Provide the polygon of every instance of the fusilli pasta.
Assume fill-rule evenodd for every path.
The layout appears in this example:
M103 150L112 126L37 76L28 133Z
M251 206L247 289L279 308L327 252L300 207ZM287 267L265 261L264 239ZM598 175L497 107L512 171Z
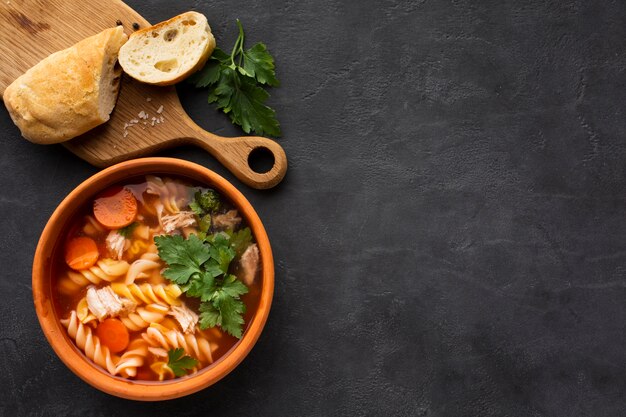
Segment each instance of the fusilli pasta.
M142 333L142 337L146 340L151 347L162 348L168 350L170 349L183 348L186 353L194 357L200 362L209 363L213 363L212 354L213 349L209 341L196 332L196 334L183 334L180 330L166 327L160 324L153 323L147 328L145 333Z
M162 321L169 312L169 308L159 304L148 304L150 305L138 307L134 312L129 314L125 317L120 317L120 319L125 326L131 331L138 331L148 327L152 323L158 323Z
M85 354L89 358L112 374L115 374L116 368L116 363L118 358L112 355L106 346L101 345L99 338L95 335L90 327L85 325L78 319L76 311L73 310L69 318L60 321L67 329L69 335L75 340L76 344Z
M113 374L119 374L124 377L134 377L137 373L137 368L142 366L148 353L148 344L143 338L138 338L131 341L128 347L117 363Z
M170 284L166 285L162 284L152 285L148 283L127 285L120 283L112 283L111 287L114 292L120 296L124 297L138 304L148 304L155 303L160 304L165 303L168 305L179 305L182 303L178 298L183 292L177 284Z
M66 294L71 294L76 292L90 284L98 285L103 281L110 282L119 278L128 272L129 268L129 264L125 261L117 261L109 258L105 258L97 262L97 264L90 268L78 271L72 270L67 270L67 275L60 280L59 285L60 292Z
M78 303L76 309L77 316L81 323L86 324L92 322L97 319L95 315L91 313L88 307L88 303L86 297L83 297Z
M130 285L137 279L146 278L149 276L146 272L162 267L159 256L154 253L144 253L141 257L133 262L130 266L127 272L125 280L126 285Z

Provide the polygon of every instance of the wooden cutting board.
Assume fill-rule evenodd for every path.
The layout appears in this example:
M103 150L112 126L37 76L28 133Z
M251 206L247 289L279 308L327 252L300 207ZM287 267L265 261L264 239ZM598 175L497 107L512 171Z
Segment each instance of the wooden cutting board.
M174 87L156 87L142 84L124 75L117 104L108 122L64 144L72 152L95 166L103 167L128 159L147 155L168 147L189 143L197 145L208 151L245 184L260 189L273 187L280 182L286 173L287 163L286 155L280 145L270 139L252 136L231 138L224 138L205 131L193 122L183 110ZM133 22L143 28L151 25L122 1L114 0L87 1L83 0L1 0L0 8L0 94L14 80L28 69L50 54L67 47L106 28L114 27L120 20L127 34L133 33ZM250 168L248 160L250 153L257 148L266 148L274 155L274 164L271 170L265 173L257 173ZM147 120L139 117L141 111L148 115ZM153 116L160 121L162 115L163 123L153 123Z

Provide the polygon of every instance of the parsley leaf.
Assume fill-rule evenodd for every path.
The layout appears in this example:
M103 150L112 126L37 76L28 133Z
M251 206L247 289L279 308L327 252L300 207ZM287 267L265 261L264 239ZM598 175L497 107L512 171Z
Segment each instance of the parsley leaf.
M234 275L228 273L230 265L236 254L231 236L225 233L216 233L208 236L203 240L193 233L185 240L182 236L162 235L154 238L159 252L159 257L169 265L163 272L164 277L180 285L187 296L199 298L201 302L200 307L200 326L203 330L209 327L219 326L226 332L240 339L243 332L245 306L239 297L248 292L248 288Z
M247 227L246 227L236 232L230 231L226 231L230 238L231 247L236 251L237 256L241 256L243 253L252 242L252 235L251 230Z
M170 349L168 352L168 366L173 372L176 377L180 377L186 375L188 370L192 369L199 363L196 359L192 357L187 355L183 356L184 354L184 348L178 348L176 349Z
M253 78L242 75L229 67L222 70L218 86L209 94L208 103L216 102L218 108L228 115L233 123L241 126L245 133L253 131L260 135L265 134L273 136L281 136L280 128L274 110L264 104L269 95L265 90L257 85Z
M237 20L239 35L230 55L216 47L203 70L195 74L190 80L197 88L209 88L208 103L216 103L218 108L228 115L233 123L239 125L246 133L255 132L260 135L265 134L277 137L281 135L280 127L274 110L264 104L269 97L269 93L260 85L278 86L279 82L276 77L274 59L263 43L257 43L251 48L244 51L245 35L241 22Z
M222 273L226 273L231 262L235 256L235 252L230 246L230 242L227 235L221 233L217 233L215 237L209 240L211 244L209 251L212 259L216 261L218 266Z
M244 322L243 317L243 313L245 313L245 304L240 300L229 296L222 290L217 296L213 304L220 312L220 327L228 333L237 338L242 338L242 329Z
M205 270L204 273L209 274L211 277L215 278L225 273L224 268L219 264L217 260L213 259L210 259L204 266Z
M193 274L198 273L198 269L186 265L176 264L172 264L168 269L164 271L163 275L170 280L174 282L179 285L184 285L188 283Z
M274 87L279 86L279 81L275 78L274 62L273 58L267 49L266 45L262 43L257 43L251 48L243 52L243 67L246 73L255 78L260 84L267 84Z
M221 291L227 295L232 298L237 298L241 295L248 293L248 289L243 282L239 281L235 275L230 274L226 276L222 285Z
M203 329L217 326L220 318L220 313L218 309L214 307L212 303L202 303L199 308L200 312L199 320L200 326Z
M189 78L189 82L193 83L196 87L201 88L207 87L215 83L219 80L221 70L220 61L215 59L216 51L222 52L219 48L215 48L212 56L207 62L204 67L202 71L197 72Z
M218 81L222 69L221 64L229 65L230 61L230 56L218 47L216 47L202 70L197 72L189 77L188 81L199 88L209 87L210 86Z
M202 272L201 265L205 262L210 259L209 249L194 233L186 239L179 235L172 236L166 235L156 236L154 239L159 252L159 257L168 264L168 268L164 271L163 275L178 284L185 285L194 274Z
M212 327L219 325L223 330L237 338L241 338L244 324L243 315L246 310L245 305L238 297L248 292L247 287L233 275L228 275L224 280L221 288L215 291L209 302L203 302L200 306L200 328Z

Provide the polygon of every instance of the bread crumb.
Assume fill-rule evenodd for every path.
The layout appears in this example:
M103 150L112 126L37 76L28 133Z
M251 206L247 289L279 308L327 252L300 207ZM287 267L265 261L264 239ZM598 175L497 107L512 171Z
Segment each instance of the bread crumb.
M151 102L152 100L152 98L151 97L147 97L146 100L147 102Z
M160 121L162 124L165 120L163 116L160 117Z
M157 114L161 114L163 112L164 108L164 106L162 105L157 109L156 113L157 111Z
M144 112L143 110L138 113L138 117L141 119L145 119L147 116L145 112L145 110Z
M124 130L123 135L124 139L125 138L128 136L129 132L126 130Z
M131 119L129 122L129 123L134 124L140 123L139 122L139 120L137 119Z

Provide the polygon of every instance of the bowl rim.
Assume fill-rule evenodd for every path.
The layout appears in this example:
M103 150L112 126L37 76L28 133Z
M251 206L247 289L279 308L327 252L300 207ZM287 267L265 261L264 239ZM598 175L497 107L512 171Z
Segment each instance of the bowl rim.
M242 193L224 178L209 169L195 163L175 158L152 157L129 160L112 166L99 172L88 178L71 191L56 208L44 228L37 245L33 261L32 276L33 299L37 316L43 332L54 351L70 370L90 385L109 394L128 399L144 401L156 401L176 398L191 394L212 385L227 375L245 358L257 341L267 320L274 292L274 264L269 238L257 213ZM131 381L112 376L89 360L69 337L58 318L51 299L50 269L55 247L69 219L73 218L75 211L103 189L127 178L150 174L181 176L215 188L229 199L246 219L255 237L261 257L263 281L258 309L240 341L216 362L198 373L168 381Z

